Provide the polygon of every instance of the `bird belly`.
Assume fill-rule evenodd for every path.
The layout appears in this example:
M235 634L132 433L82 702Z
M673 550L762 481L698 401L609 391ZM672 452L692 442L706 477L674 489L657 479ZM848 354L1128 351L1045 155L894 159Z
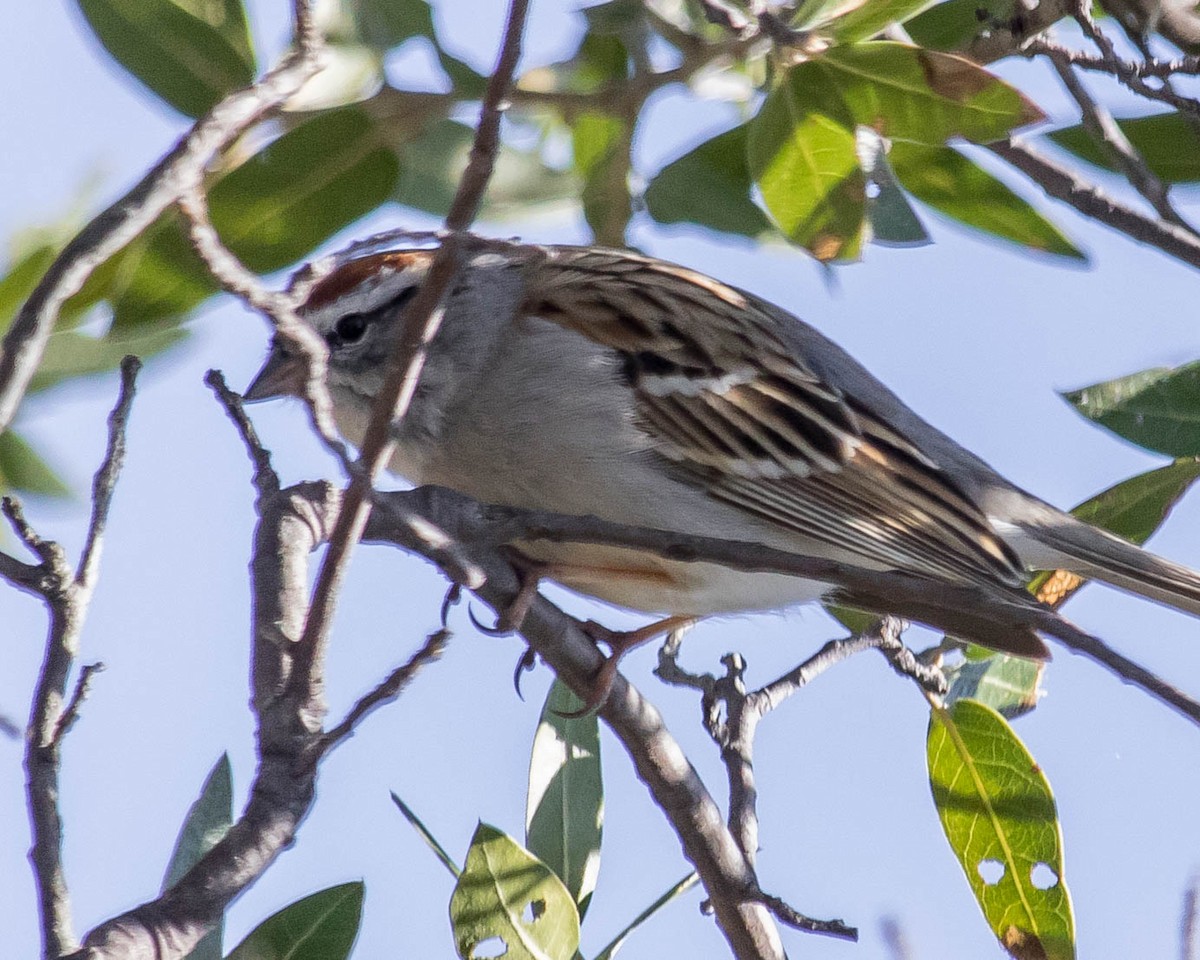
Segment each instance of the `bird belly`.
M781 574L739 571L715 563L675 561L619 547L566 543L520 543L520 553L540 566L542 576L577 592L626 608L647 613L694 616L770 610L816 600L828 591L829 584Z

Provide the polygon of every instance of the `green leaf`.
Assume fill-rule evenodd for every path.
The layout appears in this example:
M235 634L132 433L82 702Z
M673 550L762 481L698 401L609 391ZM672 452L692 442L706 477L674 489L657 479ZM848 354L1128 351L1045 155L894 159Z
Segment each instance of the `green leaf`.
M918 199L947 216L965 225L1033 250L1084 260L1086 256L1053 224L1000 181L953 148L945 146L931 146L899 140L892 143L889 160L901 184Z
M968 699L979 702L995 710L1007 719L1012 720L1033 710L1037 705L1042 694L1040 683L1046 662L989 652L989 656L980 659L968 658L943 671L950 685L944 703L948 707L961 700Z
M832 117L851 117L854 122L871 127L885 137L939 145L956 136L979 144L1001 139L1018 127L1045 119L1040 109L1016 89L965 58L888 41L873 41L830 49L820 58L791 69L786 83L793 88L800 84L812 89L811 97L820 98L823 110Z
M948 0L926 10L906 23L905 30L915 43L927 49L949 52L965 50L979 33L987 27L988 18L1000 23L1012 18L1013 0Z
M56 257L58 248L50 244L38 244L18 258L9 268L7 273L0 279L0 336L6 331L21 308Z
M557 678L549 690L534 738L530 766L526 818L526 848L556 873L573 897L582 921L594 890L599 870L604 806L598 720L594 710L581 717L563 716L584 706L564 684Z
M756 238L773 231L767 216L751 199L752 181L746 158L747 126L741 125L706 141L664 167L648 185L644 197L648 212L659 223L691 222L717 230Z
M1200 461L1189 457L1118 483L1073 509L1073 515L1141 546L1157 530L1174 506L1200 476Z
M748 167L775 222L791 241L807 248L819 261L857 258L865 235L866 182L857 157L853 120L834 106L833 117L824 97L813 84L824 79L816 75L817 63L811 62L792 69L787 79L770 93L758 114L750 121L747 140Z
M1175 457L1192 457L1200 455L1200 361L1175 368L1156 368L1061 394L1083 416L1137 445Z
M579 945L579 918L572 896L555 873L506 834L481 822L474 833L463 871L450 901L450 916L459 957L472 960L481 944L487 956L503 955L508 960L571 960ZM495 940L502 942L504 949L496 949Z
M239 33L236 23L219 29L173 0L75 0L100 41L118 62L163 100L189 117L199 117L229 93L250 84L256 68L246 33L243 40L230 39Z
M365 887L360 880L328 888L296 901L273 915L256 927L229 955L227 960L345 960L349 955L359 929Z
M352 107L324 112L290 130L217 182L208 193L212 219L228 246L252 269L263 272L275 271L305 256L320 243L385 202L395 189L400 166L393 152L384 145L374 120L364 111Z
M832 22L828 32L837 44L848 44L867 39L878 34L888 26L905 22L933 6L939 0L867 0L867 2Z
M209 773L197 799L189 809L177 839L162 886L163 893L176 884L228 831L232 823L232 787L231 768L227 754L223 754ZM187 960L220 960L223 956L223 918L193 949L187 956Z
M575 174L584 183L581 195L585 218L595 237L603 243L618 245L623 242L625 228L632 214L628 184L628 155L625 149L626 137L625 121L607 114L584 112L574 119L571 126Z
M172 0L176 5L212 26L253 68L255 63L253 44L246 16L243 0Z
M791 24L794 29L803 30L814 30L844 18L865 6L871 0L809 0L798 6L798 11Z
M884 245L909 246L925 245L932 241L898 183L886 155L885 140L867 127L858 127L858 153L865 173L876 192L868 196L867 215L871 223L873 240Z
M699 883L699 875L693 871L683 878L666 891L642 912L596 955L595 960L612 960L632 933L660 910L695 886Z
M430 6L425 0L350 0L346 5L353 20L357 38L379 52L387 51L415 37L422 37L430 41L442 67L454 86L456 95L463 98L472 98L481 95L487 80L464 62L446 52L437 36Z
M1142 156L1153 173L1165 183L1200 183L1200 135L1179 112L1170 112L1143 117L1117 120L1118 124L1133 146ZM1118 170L1105 152L1100 149L1082 125L1052 131L1048 135L1056 144L1092 164L1110 170Z
M67 497L71 491L54 471L21 436L11 429L0 434L0 490L54 497Z
M1043 772L1005 720L995 710L970 700L960 700L948 709L933 709L927 743L928 766L934 801L948 840L993 932L1011 956L1069 960L1075 956L1072 907L1063 872L1061 831L1052 793Z
M30 393L35 393L56 385L64 380L108 371L116 368L124 357L131 354L146 358L161 352L181 341L188 335L179 328L160 329L151 327L128 330L112 330L104 336L96 337L73 331L56 331L51 335L41 364L31 380Z
M445 849L415 813L394 791L390 793L391 798L402 814L448 870L456 878L461 875L461 869Z

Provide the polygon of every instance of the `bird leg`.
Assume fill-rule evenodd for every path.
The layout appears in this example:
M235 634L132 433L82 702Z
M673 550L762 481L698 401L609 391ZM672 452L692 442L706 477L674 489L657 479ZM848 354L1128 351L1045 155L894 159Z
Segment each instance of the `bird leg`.
M614 631L593 620L581 624L582 631L595 642L605 644L610 650L610 655L605 659L593 681L592 688L586 697L582 709L562 714L565 718L577 718L595 711L607 701L616 677L620 660L630 651L668 633L691 626L698 620L695 616L673 615L631 631Z

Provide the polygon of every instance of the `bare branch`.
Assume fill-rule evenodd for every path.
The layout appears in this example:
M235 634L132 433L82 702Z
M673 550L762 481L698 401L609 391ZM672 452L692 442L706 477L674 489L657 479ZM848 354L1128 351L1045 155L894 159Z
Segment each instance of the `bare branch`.
M1193 876L1185 889L1180 921L1180 960L1197 960L1196 944L1197 940L1198 906L1200 899L1200 876Z
M1171 60L1151 59L1137 61L1117 58L1115 65L1113 58L1083 52L1037 37L1028 42L1023 51L1028 55L1056 53L1074 66L1114 76L1120 74L1139 77L1167 78L1177 75L1191 75L1200 74L1200 56L1192 55Z
M440 659L450 635L449 630L442 628L429 635L424 645L405 663L398 667L374 688L358 700L348 712L344 719L325 734L323 741L325 750L331 749L350 735L361 721L379 707L396 699L424 666Z
M1009 138L986 145L990 150L1035 181L1050 196L1067 203L1086 216L1105 224L1136 240L1155 247L1189 265L1200 268L1200 240L1193 233L1178 226L1144 215L1109 196L1073 171L1056 163L1020 139Z
M124 460L126 427L135 393L136 378L142 367L141 359L127 355L120 364L120 390L118 400L108 418L109 433L105 458L94 477L92 491L92 510L75 580L80 592L79 603L86 604L95 585L104 533L115 487Z
M222 372L217 370L209 370L205 376L205 382L213 391L236 427L254 467L253 481L260 503L278 494L280 487L279 477L272 467L270 454L262 444L252 423L245 412L241 396L229 388Z
M73 693L56 726L53 736L53 743L58 747L78 719L81 706L86 699L90 691L91 682L94 675L105 670L105 666L101 661L82 666L76 681Z
M298 30L296 47L257 83L224 99L203 117L153 169L127 194L96 217L60 253L15 318L0 347L0 432L8 427L38 365L63 303L80 289L95 269L148 226L181 195L196 171L203 170L215 156L252 125L282 106L319 68L319 40L312 21L311 0L294 0L293 7Z

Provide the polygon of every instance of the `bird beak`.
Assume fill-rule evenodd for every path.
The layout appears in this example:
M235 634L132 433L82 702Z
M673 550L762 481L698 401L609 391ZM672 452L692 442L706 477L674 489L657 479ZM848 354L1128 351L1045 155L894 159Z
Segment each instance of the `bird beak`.
M277 349L273 349L262 367L244 393L243 399L248 402L255 402L283 396L302 396L306 372L305 365L299 356L287 356Z

